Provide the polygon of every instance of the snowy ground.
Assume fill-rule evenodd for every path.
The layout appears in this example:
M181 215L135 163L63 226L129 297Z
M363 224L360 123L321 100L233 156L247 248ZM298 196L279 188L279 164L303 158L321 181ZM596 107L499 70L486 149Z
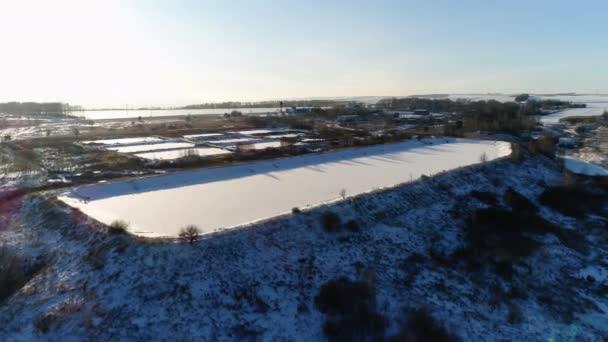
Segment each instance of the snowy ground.
M196 224L207 233L287 213L295 207L303 208L339 199L342 188L349 196L418 179L421 175L429 175L480 162L482 154L487 161L510 154L510 144L505 142L483 141L460 139L431 139L420 141L410 141L396 144L375 146L276 160L258 162L222 168L207 169L113 183L88 186L77 188L60 196L61 200L100 221L109 224L116 220L123 220L130 223L130 231L137 235L152 236L175 236L183 226Z
M579 174L591 176L608 176L608 170L602 167L589 162L587 162L570 157L563 158L564 162L564 166L570 171L574 173Z
M0 230L3 246L19 252L26 262L39 263L44 266L16 293L0 306L0 341L61 340L102 340L314 341L323 340L324 317L316 307L314 298L324 283L342 276L355 280L373 273L375 310L386 318L386 339L398 332L406 308L424 308L442 325L464 341L600 341L608 332L608 301L606 296L608 259L606 222L596 218L572 219L541 206L542 216L568 231L579 232L590 253L568 247L552 234L536 238L541 245L533 254L514 264L512 279L501 278L488 267L472 272L449 256L463 244L464 214L459 208L480 208L486 205L470 196L472 190L489 192L501 199L507 188L513 188L538 205L538 197L547 186L559 184L563 173L555 163L541 156L521 162L506 160L467 168L294 215L285 216L244 229L211 236L191 246L185 243L161 242L150 243L120 235L110 235L78 215L36 200L26 200L9 225ZM359 232L326 233L320 227L320 217L327 209L338 213L344 220L355 219L362 228Z

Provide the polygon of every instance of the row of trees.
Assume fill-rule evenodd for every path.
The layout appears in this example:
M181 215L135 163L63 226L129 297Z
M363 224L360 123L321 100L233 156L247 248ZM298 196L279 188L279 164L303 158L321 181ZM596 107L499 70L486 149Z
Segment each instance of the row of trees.
M281 107L285 108L294 107L327 107L336 105L342 102L331 100L291 100L287 101L271 101L249 102L230 102L208 103L195 104L182 107L178 109L201 109L234 108L276 108Z
M69 105L64 103L56 102L41 103L35 102L9 102L5 103L0 103L0 113L15 115L31 115L33 114L38 115L42 114L49 115L62 115L69 110Z
M448 99L418 98L397 98L383 99L378 102L377 107L384 109L405 109L409 110L424 109L434 112L477 113L519 113L530 116L542 114L541 109L570 108L585 107L585 104L574 104L570 102L552 99L537 101L530 101L528 97L521 95L517 98L519 102L500 102L495 100L481 101L455 101Z

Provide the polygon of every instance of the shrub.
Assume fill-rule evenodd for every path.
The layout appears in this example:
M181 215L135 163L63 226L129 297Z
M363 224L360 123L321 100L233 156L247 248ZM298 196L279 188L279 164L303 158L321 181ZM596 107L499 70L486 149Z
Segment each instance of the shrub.
M530 200L513 189L509 188L505 193L504 198L505 201L514 211L518 213L530 214L537 213L538 209Z
M324 284L315 298L315 304L322 313L331 314L347 314L354 311L361 305L370 305L372 300L372 295L371 291L365 283L361 282L354 282L345 277L340 277Z
M331 211L327 211L322 214L321 218L321 222L324 230L328 232L334 232L338 231L341 227L341 221L340 216L336 213Z
M579 187L567 186L558 186L549 188L542 193L539 199L541 203L565 215L577 218L582 218L588 213L599 213L602 211L607 199L603 196L599 194L591 192Z
M441 325L432 316L422 309L411 309L406 311L406 316L407 318L405 324L402 328L402 332L392 340L399 341L423 341L444 342L459 341L459 338L449 333L446 328Z
M548 157L554 157L556 149L555 144L556 146L556 139L549 134L545 134L537 139L529 141L529 149L532 153L536 153L544 155Z
M510 306L508 314L507 319L510 324L518 324L522 323L524 319L523 314L520 308L516 306Z
M292 207L292 214L300 214L301 212L301 211L298 207L294 207L293 209Z
M360 227L356 220L350 220L345 224L345 228L350 231L353 232L358 232L360 231Z
M197 226L193 225L189 225L181 229L180 234L179 232L179 237L188 242L192 244L198 239L201 234L201 231Z
M362 309L346 317L336 318L331 318L327 319L323 326L323 331L326 337L331 341L379 341L383 340L386 323L385 318L379 314L370 310Z
M525 257L532 253L538 247L538 243L524 235L524 233L539 233L556 232L558 229L545 220L535 215L518 215L508 210L496 208L486 208L473 211L470 215L466 229L465 235L468 251L462 255L470 259L472 256L490 253L497 259L504 261L510 261Z
M485 192L473 190L470 194L472 197L486 204L491 205L496 205L498 202L496 197L493 193L489 192Z
M480 163L486 163L488 161L488 157L486 153L487 152L484 152L480 155L479 159Z
M27 280L27 278L23 268L23 264L22 260L18 255L14 254L5 248L0 248L0 302L7 298L24 285Z
M128 222L121 220L115 220L109 225L108 230L110 234L126 234L129 224Z
M34 327L37 332L45 334L49 331L52 324L55 320L56 316L52 314L46 314L48 315L41 316L34 321Z
M379 340L383 339L386 322L383 316L375 312L374 307L374 294L372 289L367 283L360 281L355 282L345 277L341 277L324 284L315 298L315 304L320 311L329 316L323 326L323 332L328 339L334 341L354 341Z

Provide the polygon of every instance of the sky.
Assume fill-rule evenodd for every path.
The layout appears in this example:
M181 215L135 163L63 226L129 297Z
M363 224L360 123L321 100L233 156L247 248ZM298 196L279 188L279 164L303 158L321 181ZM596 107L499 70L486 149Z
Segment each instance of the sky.
M206 102L275 100L295 98L362 96L398 96L435 93L473 93L506 92L553 93L557 92L608 93L608 2L604 0L563 1L559 0L403 0L399 1L239 0L223 1L187 0L0 0L0 101L59 101L91 108L111 107L174 106Z

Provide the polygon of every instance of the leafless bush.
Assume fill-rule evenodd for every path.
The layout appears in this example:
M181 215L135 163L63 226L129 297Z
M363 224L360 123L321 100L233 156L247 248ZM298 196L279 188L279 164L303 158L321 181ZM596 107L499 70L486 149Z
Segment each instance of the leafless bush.
M109 226L109 233L114 234L126 234L129 223L125 221L121 220L114 220Z
M480 155L479 160L482 163L486 163L488 161L488 157L486 153L487 152L484 152Z
M192 244L198 239L201 234L201 230L195 225L189 225L183 228L182 228L179 234L179 237L188 242Z

